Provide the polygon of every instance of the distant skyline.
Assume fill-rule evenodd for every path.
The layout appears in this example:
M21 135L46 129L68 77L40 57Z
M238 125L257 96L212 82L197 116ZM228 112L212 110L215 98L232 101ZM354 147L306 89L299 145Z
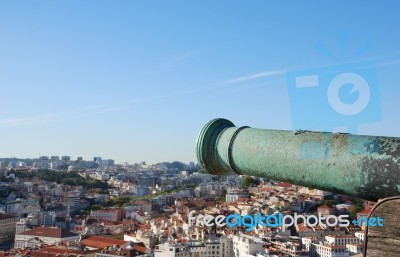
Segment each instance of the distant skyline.
M113 159L118 163L145 161L151 163L167 161L197 162L195 155L195 143L198 132L210 120L218 117L227 118L239 126L293 130L286 74L291 71L362 61L372 61L376 64L382 114L382 121L372 124L360 124L356 133L400 137L400 121L398 117L400 88L400 37L398 33L400 3L394 2L337 1L333 2L308 1L284 3L280 1L233 2L229 1L156 1L150 2L136 1L1 1L0 6L0 144L0 157L34 158L43 155L67 155L89 159L98 156ZM347 34L347 44L341 44L342 33Z
M116 165L120 165L126 163L131 164L129 165L135 164L139 164L143 162L147 165L154 165L160 163L165 163L180 162L185 164L189 164L193 162L183 162L179 160L169 161L171 162L166 161L162 161L150 162L143 160L142 161L134 162L125 162L127 161L119 162L115 162ZM88 162L92 161L97 162L93 159L99 157L103 160L107 161L108 160L114 160L110 158L98 156L86 159L81 156L76 156L64 155L70 157L70 162L74 162L79 160L77 159L82 157L82 161L86 161ZM28 160L36 160L41 159L39 158L45 156L49 157L56 156L58 155L43 155L35 157L29 158L15 156L9 157L1 157L0 155L0 160L7 159ZM58 156L59 158L58 162L59 161L63 161L61 157L63 156ZM52 162L51 158L47 161ZM197 161L192 163L197 164Z

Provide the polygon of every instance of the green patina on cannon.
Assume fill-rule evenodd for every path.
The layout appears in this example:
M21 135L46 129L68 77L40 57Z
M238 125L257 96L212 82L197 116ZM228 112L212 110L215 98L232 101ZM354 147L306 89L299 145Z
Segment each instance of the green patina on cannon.
M353 135L349 134L303 131L291 131L256 129L245 127L237 127L227 119L214 119L205 125L197 138L197 157L200 164L209 173L218 175L233 173L266 178L353 196L368 200L379 201L372 210L369 217L381 217L385 226L367 227L363 257L400 257L400 231L398 221L400 210L400 138L388 137Z
M400 138L375 136L368 136L337 133L302 131L291 131L260 129L245 127L237 127L227 119L214 119L205 125L197 138L197 157L200 164L208 173L219 175L233 172L238 174L256 176L295 184L376 201L382 198L400 195Z

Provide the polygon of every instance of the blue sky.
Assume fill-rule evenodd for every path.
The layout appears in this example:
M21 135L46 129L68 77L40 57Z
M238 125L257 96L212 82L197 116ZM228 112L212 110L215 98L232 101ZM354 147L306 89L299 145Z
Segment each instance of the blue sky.
M82 156L86 159L100 156L118 161L138 162L144 160L150 162L181 160L186 162L195 160L194 148L197 134L205 123L216 117L228 118L236 124L260 128L293 129L293 96L288 89L288 72L314 69L317 73L321 67L371 61L375 64L381 117L366 124L357 124L356 133L400 137L399 105L400 55L399 14L400 4L393 1L336 1L332 2L310 1L293 2L273 1L32 1L1 1L0 6L0 129L0 157L36 157L40 155L61 155ZM296 113L297 120L307 120L308 114ZM313 125L305 124L303 129L318 129ZM330 120L329 114L320 119ZM324 96L309 96L316 99Z

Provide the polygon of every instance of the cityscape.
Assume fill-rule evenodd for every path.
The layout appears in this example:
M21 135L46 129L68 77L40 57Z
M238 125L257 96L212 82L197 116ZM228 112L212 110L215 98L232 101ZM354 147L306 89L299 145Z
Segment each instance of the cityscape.
M73 159L69 156L41 156L33 159L1 158L0 207L0 240L3 256L94 256L98 257L131 256L161 257L165 256L230 257L238 256L271 257L297 257L320 256L332 257L361 256L365 238L366 218L375 203L319 190L250 176L228 175L220 177L209 174L193 162L185 163L179 161L150 164L145 162L116 164L113 160L99 157L87 161L80 157ZM349 219L348 226L327 226L328 222L311 225L305 223L300 219L294 224L285 227L282 223L269 226L256 225L248 230L244 224L232 226L210 226L204 222L199 222L190 217L202 215L257 215L259 213L268 217L302 215L307 218L312 215L329 219L342 214ZM356 224L349 223L353 219L363 221Z
M400 121L399 117L400 45L400 1L221 1L47 0L34 1L2 0L0 7L0 257L362 257L400 257Z

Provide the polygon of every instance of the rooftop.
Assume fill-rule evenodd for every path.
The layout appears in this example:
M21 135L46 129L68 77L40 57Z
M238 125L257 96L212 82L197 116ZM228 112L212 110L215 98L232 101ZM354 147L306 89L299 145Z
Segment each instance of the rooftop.
M47 227L38 227L20 233L20 235L27 235L41 237L43 237L64 238L78 236L78 234L72 232L67 229L63 228Z

